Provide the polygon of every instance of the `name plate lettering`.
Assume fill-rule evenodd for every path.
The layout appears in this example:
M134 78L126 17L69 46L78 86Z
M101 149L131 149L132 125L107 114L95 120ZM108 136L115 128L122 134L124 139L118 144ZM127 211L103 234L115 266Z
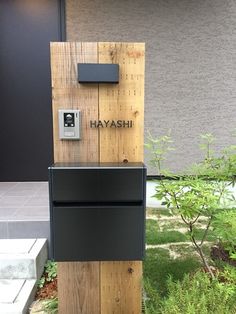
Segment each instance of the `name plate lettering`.
M133 120L90 120L90 128L132 128L134 123L133 124Z

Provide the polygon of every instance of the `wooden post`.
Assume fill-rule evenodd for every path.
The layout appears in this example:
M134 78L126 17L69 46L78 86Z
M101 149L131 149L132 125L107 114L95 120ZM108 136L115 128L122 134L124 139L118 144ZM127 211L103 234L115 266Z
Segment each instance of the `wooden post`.
M98 133L88 127L90 119L98 119L98 85L86 86L79 85L77 82L77 63L88 62L97 63L97 43L51 43L51 66L52 88L53 129L54 143L54 162L94 161L98 161L99 156L98 143ZM100 267L99 262L82 263L72 262L60 262L58 265L58 287L59 309L59 314L74 314L87 313L95 314L100 313L100 288L99 284L100 272ZM58 129L58 109L80 109L82 113L82 139L79 141L63 141L59 140Z
M144 113L144 67L145 49L143 43L51 43L51 63L53 106L54 154L54 162L71 161L92 161L127 162L143 161L143 135ZM109 262L58 262L58 280L59 314L113 314L141 314L141 294L142 262L138 261L123 262L119 261ZM120 69L120 84L77 84L77 65L79 63L119 63ZM80 109L82 113L82 139L78 141L60 141L58 135L58 109ZM133 120L133 128L90 128L89 120Z

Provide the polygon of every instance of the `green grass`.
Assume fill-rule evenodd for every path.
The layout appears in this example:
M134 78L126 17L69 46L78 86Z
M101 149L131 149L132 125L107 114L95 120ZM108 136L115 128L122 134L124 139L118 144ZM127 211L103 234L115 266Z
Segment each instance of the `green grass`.
M185 244L176 245L174 244L169 246L169 249L173 252L174 252L181 256L179 257L182 259L191 256L195 256L196 258L196 253L195 255L196 250L194 248L192 244L187 244L187 243Z
M179 221L175 221L171 220L173 221L165 221L165 222L162 226L162 230L167 230L181 228L186 228L186 226L184 222Z
M235 284L227 288L228 282L225 282L223 286L217 280L213 282L207 279L207 275L202 270L202 264L201 260L193 246L187 243L177 244L180 242L190 242L191 240L188 232L175 230L175 229L187 227L180 219L179 215L173 215L168 209L160 208L147 208L147 214L157 217L157 220L151 219L147 219L146 224L146 244L155 245L174 243L167 247L170 249L159 248L147 249L144 264L144 285L147 299L145 303L146 307L146 314L214 314L219 314L223 313L232 314L236 314L236 291ZM202 240L207 222L204 218L200 218L194 226L194 232L195 238L198 242ZM210 242L204 244L202 248L205 255L211 263L210 258L211 242L215 242L216 238L213 231L210 229L205 240ZM158 218L163 218L160 229ZM176 221L167 218L171 216L176 218ZM224 265L217 265L222 269Z
M180 280L183 278L184 274L192 272L199 268L200 262L195 258L190 256L183 259L171 259L168 250L160 248L156 248L154 249L148 249L146 252L146 257L144 263L144 280L148 281L154 289L158 292L161 297L165 296L167 292L167 280L171 275L174 280Z
M146 243L154 245L172 243L181 242L185 242L190 241L190 237L188 233L189 232L183 233L177 230L168 230L171 228L181 228L185 226L183 223L177 222L167 222L167 224L162 227L162 232L158 223L158 220L148 219L146 221ZM204 233L204 229L196 228L194 230L194 234L197 241L200 241L202 238ZM212 230L208 230L208 234L205 240L205 241L209 241L214 242L216 239L214 232Z
M181 255L181 257L175 259L171 258L168 250L161 248L148 249L146 252L146 257L144 263L144 281L149 283L148 284L152 287L153 291L158 291L158 297L163 298L167 292L167 281L170 276L172 277L174 281L183 279L184 275L190 273L195 272L201 265L200 259L194 253L194 248L184 244L171 249ZM146 224L146 242L153 245L173 243L184 242L190 241L189 235L186 233L182 233L176 230L169 230L166 228L181 227L185 226L180 222L167 222L163 227L164 230L160 231L160 227L157 220L147 219ZM196 237L199 241L202 237L205 229L195 229ZM209 236L205 239L209 241L214 240L213 236L213 232L209 229ZM209 255L209 248L204 246L204 250L208 250Z
M147 208L146 210L146 214L148 215L152 215L157 217L159 218L161 216L168 216L166 217L172 216L171 212L167 209L161 208Z
M187 235L175 230L163 231L161 233L158 223L158 221L150 219L149 218L146 222L146 243L155 245L156 244L164 244L172 242L176 243L177 242L184 242L189 240L188 236Z
M195 230L194 228L194 233L196 240L201 240L205 231L204 229L200 229L196 228ZM205 240L208 241L216 241L216 237L213 231L214 230L208 230L208 232Z

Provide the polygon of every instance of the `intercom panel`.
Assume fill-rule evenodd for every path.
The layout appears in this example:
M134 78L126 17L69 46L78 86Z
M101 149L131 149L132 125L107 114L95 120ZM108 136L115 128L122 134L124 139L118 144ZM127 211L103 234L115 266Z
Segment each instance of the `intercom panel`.
M70 109L60 109L59 112L59 137L60 139L73 140L79 140L80 138L80 127L81 121L80 123L81 117L80 118L81 113L80 110Z

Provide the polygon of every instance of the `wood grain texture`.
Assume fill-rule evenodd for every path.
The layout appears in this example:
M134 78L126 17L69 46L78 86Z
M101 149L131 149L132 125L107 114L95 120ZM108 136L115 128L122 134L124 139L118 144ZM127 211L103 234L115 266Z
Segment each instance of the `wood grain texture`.
M118 262L101 262L101 314L141 314L142 286L142 262L137 261L123 262Z
M51 58L53 105L54 153L54 162L65 161L99 161L104 162L143 161L143 135L144 113L144 66L145 48L143 43L51 43ZM93 314L141 314L141 299L142 261L118 262L88 262L58 263L59 314L76 313ZM82 85L77 83L77 62L106 63L119 63L120 69L120 84ZM82 139L78 141L60 141L58 135L58 110L63 108L80 109L82 113ZM134 124L133 128L116 128L90 129L89 120L133 120Z
M77 83L77 63L82 62L92 62L97 63L97 43L51 43L51 68L52 90L53 125L54 143L54 162L97 161L99 157L98 132L95 132L88 127L90 119L98 119L98 85L83 86ZM58 265L58 284L59 306L59 314L96 314L100 313L100 288L99 281L100 263L73 262L75 263L60 262ZM58 124L58 109L77 109L81 110L82 120L81 135L82 139L78 141L68 141L59 139Z
M61 261L58 265L58 288L59 310L59 314L100 314L100 296L99 269L99 262L80 263L78 262L67 262L63 263Z
M143 161L143 140L144 118L144 73L145 45L142 43L98 43L98 51L99 63L119 63L120 77L119 84L107 85L109 84L99 84L99 120L133 120L134 126L131 128L118 128L100 129L99 141L100 151L100 161L104 162L108 161L121 162L125 160L130 162ZM101 314L141 314L142 286L142 261L121 262L101 262Z
M98 47L99 63L118 63L120 70L120 79L119 84L108 85L102 84L99 85L99 118L102 120L133 120L133 128L110 128L100 130L100 161L106 161L123 162L125 159L131 162L139 161L143 161L143 142L144 120L144 67L145 47L143 43L99 43Z
M79 85L77 78L77 63L82 62L86 62L97 63L97 43L51 43L51 68L52 90L53 125L54 149L54 161L57 162L92 161L98 161L99 156L98 143L98 133L89 128L89 120L98 118L98 84L88 85ZM77 141L59 140L58 119L58 109L77 109L81 110L82 124L81 140Z

